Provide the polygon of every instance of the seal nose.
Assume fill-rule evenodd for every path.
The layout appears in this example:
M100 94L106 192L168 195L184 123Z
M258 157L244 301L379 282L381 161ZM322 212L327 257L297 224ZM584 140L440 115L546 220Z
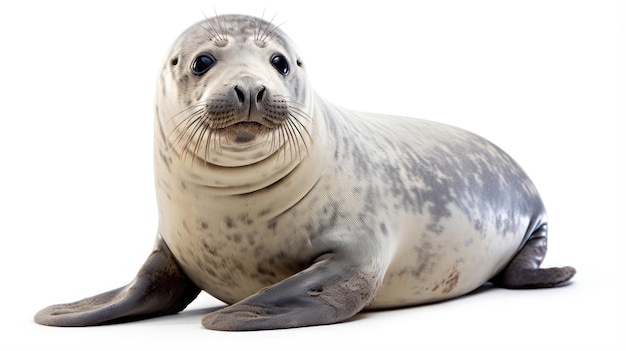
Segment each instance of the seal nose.
M266 90L265 86L261 85L259 89L257 89L256 98L256 102L259 103L262 99L264 95L265 90Z
M237 85L233 87L238 98L239 103L242 104L245 102L245 96L244 92Z
M258 104L263 99L266 89L265 85L259 84L249 88L247 88L240 85L235 85L233 88L237 96L238 100L240 104L246 104L247 100L246 97L249 96L250 98L250 102L254 101Z

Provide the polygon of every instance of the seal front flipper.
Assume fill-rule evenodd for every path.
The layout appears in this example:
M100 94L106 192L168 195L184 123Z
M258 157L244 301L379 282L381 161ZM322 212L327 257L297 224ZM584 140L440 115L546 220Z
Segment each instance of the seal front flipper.
M180 268L166 244L159 238L155 248L132 282L126 286L72 303L49 306L35 314L35 322L45 325L56 326L88 326L117 323L154 317L176 313L184 309L199 294L200 289L193 284Z
M372 298L380 282L379 273L370 271L370 269L343 259L336 253L322 255L311 267L261 291L238 303L206 315L202 321L203 326L209 329L232 331L261 330L298 327L336 323L350 318L366 306Z
M534 288L547 288L565 284L575 275L576 271L573 267L568 266L559 268L539 268L544 258L547 251L547 224L544 224L535 229L519 252L504 270L489 281L500 287L513 289Z

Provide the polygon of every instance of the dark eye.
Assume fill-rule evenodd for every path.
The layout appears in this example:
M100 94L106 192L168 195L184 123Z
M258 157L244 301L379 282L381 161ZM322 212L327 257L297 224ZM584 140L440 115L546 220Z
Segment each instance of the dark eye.
M271 57L270 61L273 66L277 71L283 75L287 75L289 72L289 65L286 58L283 55L279 54L275 54Z
M212 55L206 54L202 54L195 58L191 64L191 68L192 72L196 75L201 75L207 72L217 61Z

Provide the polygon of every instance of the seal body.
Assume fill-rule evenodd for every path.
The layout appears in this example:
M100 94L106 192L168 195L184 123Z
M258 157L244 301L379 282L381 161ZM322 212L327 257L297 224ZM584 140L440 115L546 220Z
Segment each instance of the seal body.
M509 288L548 287L568 282L576 271L572 267L539 269L546 251L547 219L539 194L522 169L503 151L475 134L454 127L419 119L355 112L332 105L315 94L308 83L304 64L288 37L272 24L248 16L221 16L198 23L181 35L168 54L158 81L155 126L155 167L159 225L156 248L134 281L127 286L68 305L50 306L35 317L39 323L53 325L88 325L117 322L173 313L183 309L202 290L233 306L208 314L202 324L210 329L231 330L269 329L332 323L343 320L366 308L401 307L442 300L468 293L488 281Z
M545 223L544 210L535 188L515 162L499 149L480 137L457 128L411 118L394 118L353 112L340 109L316 99L318 114L325 120L316 127L322 128L326 143L313 149L320 161L301 165L305 174L317 173L312 186L299 188L300 181L284 178L261 190L234 195L222 195L206 183L190 181L193 175L183 172L167 172L168 164L162 158L157 161L157 183L161 216L160 233L185 271L199 287L227 303L235 303L263 288L276 283L300 271L321 255L339 245L348 247L371 261L374 284L380 285L369 307L394 307L435 301L467 293L490 279L509 262L533 230ZM185 171L184 165L172 163L168 168Z

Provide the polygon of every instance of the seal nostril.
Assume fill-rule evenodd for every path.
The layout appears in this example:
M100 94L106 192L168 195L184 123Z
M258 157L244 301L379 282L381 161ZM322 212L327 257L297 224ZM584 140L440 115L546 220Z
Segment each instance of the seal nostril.
M261 86L261 87L258 92L256 97L256 101L257 103L261 101L264 95L265 90L266 90L265 86Z
M238 86L235 86L234 89L237 95L239 102L242 103L245 101L245 96L244 94Z

